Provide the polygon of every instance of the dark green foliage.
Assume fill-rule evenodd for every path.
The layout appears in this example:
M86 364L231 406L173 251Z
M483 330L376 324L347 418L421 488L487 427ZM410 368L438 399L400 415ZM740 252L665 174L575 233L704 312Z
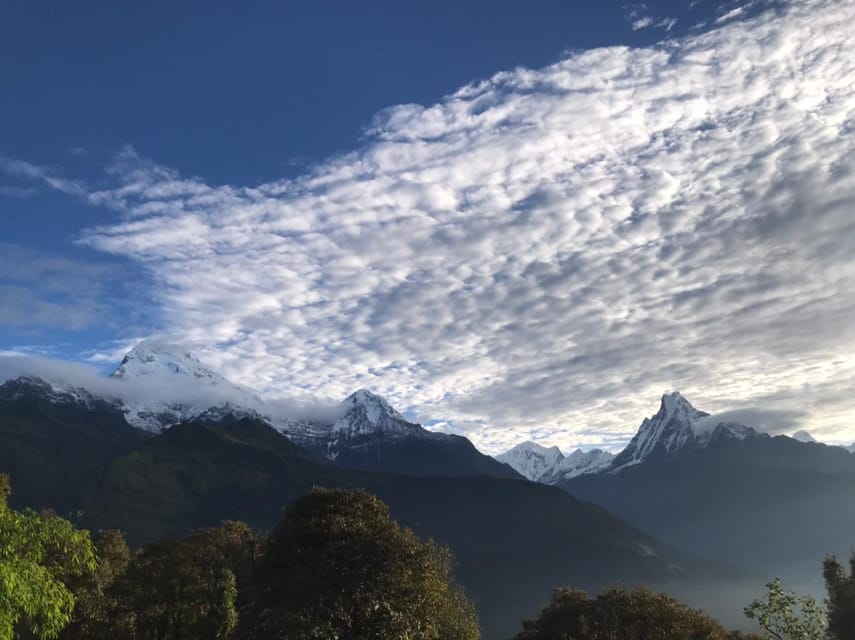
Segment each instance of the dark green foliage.
M87 404L53 402L45 392L51 388L39 380L23 378L0 384L0 471L8 474L15 488L10 504L14 509L26 506L37 508L49 507L64 516L84 507L79 497L91 494L102 479L111 461L136 447L150 435L127 424L121 411L99 399Z
M552 600L537 619L523 622L523 630L514 640L723 640L756 637L726 631L703 611L686 606L669 596L642 587L629 591L622 588L612 588L592 599L583 591L563 588L555 590Z
M828 557L824 563L824 576L828 597L828 629L830 637L834 640L855 640L855 553L850 557L848 573L835 557Z
M604 588L610 581L640 579L651 581L671 579L674 565L691 572L693 564L597 507L583 503L557 488L528 482L485 477L433 478L351 471L323 464L266 425L257 421L232 419L216 423L199 422L176 426L114 461L104 484L86 509L92 526L126 529L132 543L182 535L196 527L210 526L224 519L242 520L259 529L272 529L283 506L319 485L336 488L364 488L387 503L395 520L423 536L450 548L458 562L457 576L478 607L485 637L507 637L556 585L570 581L587 588Z
M254 565L265 544L259 536L245 525L237 522L225 522L222 526L193 532L186 539L164 540L149 544L128 563L126 570L117 576L106 577L98 590L92 589L91 604L86 600L89 611L82 613L80 621L70 627L67 638L95 640L117 638L133 640L215 640L230 638L237 623L238 589L247 587L252 577Z
M269 549L260 565L252 596L241 624L241 636L249 640L348 638L369 640L389 638L435 640L468 640L480 637L475 609L452 579L450 552L432 543L420 541L411 530L401 527L390 518L388 507L375 497L363 491L316 489L289 507L283 521L272 535Z
M72 620L61 636L63 640L83 639L94 639L105 635L104 631L112 624L111 616L115 613L115 607L109 590L118 578L124 574L131 560L131 554L123 534L114 530L96 532L94 539L98 563L95 571L88 573L73 581L69 585L75 595L76 603Z
M21 476L31 483L27 504L82 509L85 523L91 529L122 529L132 546L167 537L179 538L195 528L211 527L224 520L241 520L258 529L273 528L284 505L317 486L366 489L387 503L395 520L451 549L459 563L457 576L478 607L486 638L505 638L517 628L520 619L535 609L555 584L572 583L596 590L615 580L642 580L661 583L681 574L697 576L697 564L659 546L656 542L601 509L579 501L559 489L527 482L487 477L417 477L343 469L325 463L259 421L228 417L217 423L202 421L179 425L112 456L95 446L74 447L75 455L62 454L63 478L72 477L76 463L81 465L82 475L98 479L84 484L69 482L65 497L57 504L54 481L44 481L31 471ZM85 442L101 433L109 439L113 431L83 429L83 418L63 422L54 414L56 431L65 429L63 439L81 428ZM8 430L0 414L0 470L5 463L2 452L8 437L15 447L17 430ZM40 441L32 450L48 450L50 443ZM93 424L102 419L100 409L91 416ZM39 431L33 422L28 427L35 435Z
M8 476L0 474L0 640L10 640L14 638L55 638L70 620L74 604L74 596L66 583L94 570L96 562L94 549L88 532L77 529L69 522L48 511L37 513L30 510L19 512L9 508L6 502L11 490Z

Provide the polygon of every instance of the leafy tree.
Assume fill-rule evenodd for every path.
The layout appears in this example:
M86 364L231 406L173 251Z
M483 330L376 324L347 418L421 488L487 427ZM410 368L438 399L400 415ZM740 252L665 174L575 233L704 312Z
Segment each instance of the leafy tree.
M556 589L551 601L536 619L523 622L523 631L516 636L516 640L721 640L752 637L734 632L727 632L714 620L701 610L690 608L671 597L645 588L630 590L615 587L592 599L583 591L564 588Z
M448 550L433 543L420 541L412 531L401 527L390 518L388 507L377 498L363 491L316 489L291 505L271 537L269 550L261 562L249 602L242 614L240 637L255 640L301 640L337 638L343 640L378 640L390 638L405 640L473 640L479 637L477 617L473 606L453 580L451 555Z
M828 635L835 640L850 640L855 639L855 553L850 557L848 574L835 556L826 558L823 571L828 597Z
M237 622L238 586L249 581L255 562L263 547L263 540L245 524L237 522L225 522L219 527L194 531L186 538L175 540L162 540L148 545L127 563L127 570L121 571L122 543L112 537L105 539L105 547L113 557L111 575L106 576L102 584L91 590L94 599L72 638L95 640L121 638L132 640L214 640L231 638Z
M766 585L767 593L762 599L755 600L745 608L745 613L748 618L756 621L768 636L776 640L819 640L825 637L826 617L824 609L814 598L799 595L785 588L778 578Z
M48 511L39 513L29 510L19 512L8 508L7 500L11 490L8 476L0 474L0 640L10 640L16 637L55 638L70 621L75 599L66 582L94 570L96 565L95 552L88 532L76 528L69 522Z
M83 576L72 582L70 586L77 600L72 620L61 636L63 640L84 639L92 639L105 636L105 630L111 626L116 607L109 591L112 586L125 572L131 561L131 554L123 534L115 530L96 532L94 540L98 562L96 570Z

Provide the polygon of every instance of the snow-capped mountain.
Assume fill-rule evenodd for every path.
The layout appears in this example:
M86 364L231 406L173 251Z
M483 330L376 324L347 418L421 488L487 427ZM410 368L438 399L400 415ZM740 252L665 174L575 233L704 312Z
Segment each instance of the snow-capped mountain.
M566 456L557 469L555 475L548 480L549 484L557 483L558 481L592 473L596 473L609 468L613 462L615 455L607 451L599 449L593 449L585 451L578 449Z
M805 430L799 430L791 435L792 438L800 442L807 443L814 443L818 441L809 433Z
M215 422L244 417L263 422L300 446L339 465L351 468L425 475L465 476L482 475L519 478L517 473L478 451L465 437L429 431L408 420L383 398L365 389L354 392L339 405L305 407L298 404L275 401L266 402L251 391L231 382L205 365L185 349L158 341L144 341L131 350L108 378L95 377L87 381L87 390L72 387L67 381L18 378L19 382L3 387L11 402L17 384L36 385L33 394L53 404L66 404L84 408L94 402L105 403L116 416L124 416L124 423L154 434L159 434L175 425L196 420Z
M420 435L427 432L418 425L407 420L383 398L365 389L361 389L348 396L342 403L343 414L332 426L332 431L335 436L351 438L379 433L391 435Z
M226 412L252 416L258 415L264 403L255 394L229 381L200 362L193 354L179 346L153 340L147 340L140 343L125 355L119 366L109 377L113 379L127 382L126 388L119 390L126 419L133 426L158 433L168 427L200 416Z
M684 451L694 450L708 446L710 443L724 439L734 439L739 440L758 435L753 428L738 423L722 421L706 412L697 410L678 391L662 396L659 410L653 417L644 419L636 434L627 446L614 460L608 471L615 471L627 466L638 464L650 458L668 456Z
M73 387L69 385L51 384L38 377L26 375L0 383L0 402L13 402L30 398L39 398L55 405L59 405L91 407L98 402L97 398L84 389ZM115 404L107 402L110 407Z
M542 478L552 472L565 457L557 446L545 447L531 441L526 441L515 446L504 453L494 456L497 460L508 465L528 479L537 482L542 482Z
M566 456L556 446L546 447L528 440L495 457L499 461L507 464L522 475L532 481L548 484L553 484L563 479L567 479L588 473L593 473L608 467L614 458L614 454L598 449L586 451L578 449Z

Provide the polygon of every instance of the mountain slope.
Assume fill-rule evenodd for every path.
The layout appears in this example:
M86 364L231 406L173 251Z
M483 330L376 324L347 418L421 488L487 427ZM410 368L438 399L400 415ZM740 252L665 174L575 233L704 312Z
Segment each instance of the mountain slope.
M260 398L249 391L229 381L203 364L190 352L177 346L154 340L147 340L140 343L127 353L111 377L126 383L128 390L123 396L122 404L126 419L133 426L156 433L180 422L188 420L215 409L255 415L257 408L263 404Z
M519 475L509 467L478 451L469 440L461 436L432 432L407 420L381 397L364 389L351 394L342 404L343 415L326 430L317 432L315 438L291 438L304 446L323 455L340 466L353 469L391 472L422 476L464 476L483 475L520 479Z
M693 409L683 398L674 398L676 406L665 398L656 417L644 421L632 443L607 472L582 476L561 482L559 486L578 497L600 505L665 542L718 561L734 563L770 575L781 575L798 581L806 575L815 576L825 553L846 553L855 542L855 510L849 507L855 486L855 457L842 448L804 442L785 436L770 437L745 426L721 422Z
M597 507L577 500L559 489L523 481L485 477L421 477L350 470L333 465L298 446L260 420L228 415L217 421L201 420L177 425L153 437L132 429L144 439L128 450L104 448L98 457L68 456L69 469L98 462L102 469L61 499L84 512L84 524L92 528L123 528L133 543L180 534L193 528L212 525L224 519L241 519L259 528L271 528L281 516L283 506L315 485L366 488L389 503L394 517L423 535L450 546L459 564L457 574L478 606L487 639L507 637L518 628L521 619L535 613L556 585L569 583L596 588L613 581L666 583L694 570L692 563ZM37 481L33 474L13 474L13 491L31 506L55 506L51 483ZM61 425L73 437L88 428L84 421ZM44 422L27 425L33 433L43 429ZM0 441L5 441L6 429L0 431ZM109 441L113 434L100 434Z
M234 384L204 365L189 352L177 346L155 341L144 341L128 353L112 376L139 386L148 393L126 394L123 406L126 418L133 425L157 433L175 424L203 417L221 417L227 413L262 419L296 443L347 468L405 473L416 475L485 475L519 478L518 474L506 466L481 453L465 437L431 432L409 421L381 397L365 389L358 390L342 402L334 419L328 421L308 420L282 414L253 393Z
M125 421L122 411L113 404L91 397L84 390L58 391L40 379L23 377L0 384L0 470L11 476L14 490L9 502L14 506L47 504L61 513L68 513L81 507L79 498L100 482L110 460L135 448L148 437L146 433L132 427Z
M722 440L741 440L759 435L754 429L740 424L721 421L707 413L696 409L678 391L662 396L659 410L653 417L644 419L636 434L624 450L616 456L610 467L610 471L637 464L649 459L663 458L707 447L712 443Z

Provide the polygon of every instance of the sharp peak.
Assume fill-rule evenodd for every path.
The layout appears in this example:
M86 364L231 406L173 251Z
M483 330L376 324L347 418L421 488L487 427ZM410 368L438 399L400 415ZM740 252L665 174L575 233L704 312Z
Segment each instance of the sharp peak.
M704 412L700 411L684 396L678 391L672 391L662 395L657 416L664 416L673 415L677 413L684 413L689 415L698 414L706 415Z
M346 397L344 402L349 403L361 403L367 401L380 402L387 405L389 404L387 400L378 394L375 393L366 388L360 388L350 394Z
M403 419L403 416L383 397L365 388L361 388L348 395L342 403L342 404L348 411L352 408L361 407L370 411L379 411L393 417Z
M545 451L555 451L562 452L558 446L554 445L551 446L543 445L531 440L527 440L517 445L512 449L525 449L525 448L538 450Z
M156 338L151 338L142 340L130 349L125 356L126 360L130 356L148 353L167 355L180 355L187 358L196 359L190 350L185 345Z

